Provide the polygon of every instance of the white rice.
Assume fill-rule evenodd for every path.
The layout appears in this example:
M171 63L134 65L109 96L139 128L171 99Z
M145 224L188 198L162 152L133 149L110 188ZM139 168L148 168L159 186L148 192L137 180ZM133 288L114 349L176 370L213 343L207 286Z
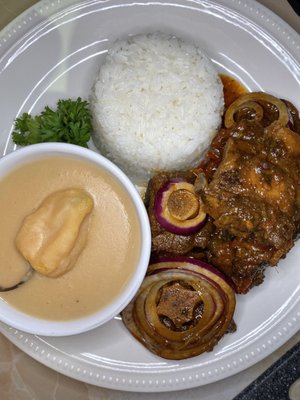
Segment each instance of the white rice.
M145 181L156 171L185 169L196 165L206 149L220 124L224 104L222 83L212 63L202 51L193 45L173 36L160 33L132 36L128 40L118 41L110 49L95 81L91 99L91 106L94 119L94 129L93 140L99 151L118 165L133 179L138 183Z

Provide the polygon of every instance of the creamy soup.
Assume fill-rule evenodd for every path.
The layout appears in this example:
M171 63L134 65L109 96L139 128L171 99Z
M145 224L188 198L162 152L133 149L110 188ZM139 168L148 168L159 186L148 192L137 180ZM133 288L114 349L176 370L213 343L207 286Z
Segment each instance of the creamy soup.
M135 208L126 192L116 180L108 173L104 172L94 164L71 158L58 156L35 161L15 170L0 181L0 286L8 287L18 282L28 268L28 265L15 246L15 238L25 216L33 212L48 195L55 191L70 188L83 188L93 197L94 205L91 216L87 243L72 270L56 278L49 278L36 272L30 280L16 289L8 292L0 293L2 299L17 308L36 317L53 320L67 320L90 314L109 304L122 290L132 275L140 255L140 226Z

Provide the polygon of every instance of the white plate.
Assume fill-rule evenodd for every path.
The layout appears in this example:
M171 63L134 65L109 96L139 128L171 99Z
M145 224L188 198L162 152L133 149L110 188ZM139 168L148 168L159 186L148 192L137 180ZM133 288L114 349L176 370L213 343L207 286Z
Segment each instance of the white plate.
M5 154L15 149L9 138L15 117L25 111L37 113L47 104L54 105L59 98L82 96L87 99L95 73L113 39L131 34L159 30L173 33L192 41L204 48L220 72L227 72L237 77L251 90L263 90L291 100L300 110L300 37L282 21L263 7L253 1L239 0L199 1L175 0L171 2L109 1L90 0L81 2L52 0L40 2L2 31L0 37L0 87L1 133L0 142L1 154ZM169 391L188 388L213 382L234 374L261 360L288 340L300 328L299 295L299 274L300 244L299 242L277 268L269 269L264 284L255 288L246 296L239 296L235 317L238 327L237 333L226 335L212 352L188 360L178 361L166 361L153 355L133 339L118 319L88 333L68 338L55 338L32 336L1 324L0 329L12 342L38 361L62 373L82 381L105 387L133 391Z

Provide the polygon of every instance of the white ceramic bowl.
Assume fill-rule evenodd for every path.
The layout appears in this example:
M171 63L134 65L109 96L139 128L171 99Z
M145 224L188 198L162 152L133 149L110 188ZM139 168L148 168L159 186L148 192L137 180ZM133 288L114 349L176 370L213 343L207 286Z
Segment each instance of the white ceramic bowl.
M150 255L151 245L151 235L148 217L142 200L136 188L126 175L115 165L107 159L94 151L73 145L60 143L44 143L29 146L18 150L5 156L0 159L0 179L14 169L29 161L37 160L47 156L59 156L70 155L79 159L91 162L113 175L126 190L136 209L140 225L141 235L141 243L140 256L134 273L131 279L119 296L109 305L93 314L74 320L56 321L40 319L21 312L4 301L0 299L0 320L14 328L34 334L50 336L64 336L82 333L97 327L112 319L121 312L134 296L143 280L147 269Z

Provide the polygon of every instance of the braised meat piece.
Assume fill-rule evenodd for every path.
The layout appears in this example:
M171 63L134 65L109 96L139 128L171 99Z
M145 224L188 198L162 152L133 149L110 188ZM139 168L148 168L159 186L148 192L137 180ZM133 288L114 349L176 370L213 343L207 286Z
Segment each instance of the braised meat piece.
M145 203L148 213L151 227L152 237L152 251L165 254L167 253L176 254L186 254L191 251L196 247L206 248L212 228L211 224L207 224L200 231L190 235L181 235L170 232L161 226L156 217L154 211L154 205L156 196L158 192L163 186L167 182L171 179L177 178L181 178L193 184L196 178L196 173L193 171L181 171L177 172L160 172L151 179L148 184L145 196Z
M261 283L264 278L264 271L267 266L275 266L289 251L300 232L300 120L298 111L291 103L277 99L270 95L261 93L245 94L244 99L238 99L233 111L229 109L225 113L223 126L213 140L205 158L196 170L171 173L162 172L153 177L149 183L146 195L146 202L152 230L152 251L158 253L185 254L205 259L231 278L235 285L238 293L245 293L253 286ZM174 177L181 177L192 183L207 215L206 225L192 234L183 236L169 231L162 227L155 216L154 205L156 195L165 182Z
M265 265L274 266L290 249L298 232L300 216L300 136L287 128L280 127L274 123L264 129L253 122L251 128L252 135L241 135L245 126L245 120L235 127L237 134L231 134L224 149L222 161L217 168L210 183L202 188L201 194L207 213L214 219L214 223L217 229L208 244L207 257L212 263L232 278L241 292L247 291L249 287L263 278L262 272ZM246 125L250 127L251 123L247 121Z

